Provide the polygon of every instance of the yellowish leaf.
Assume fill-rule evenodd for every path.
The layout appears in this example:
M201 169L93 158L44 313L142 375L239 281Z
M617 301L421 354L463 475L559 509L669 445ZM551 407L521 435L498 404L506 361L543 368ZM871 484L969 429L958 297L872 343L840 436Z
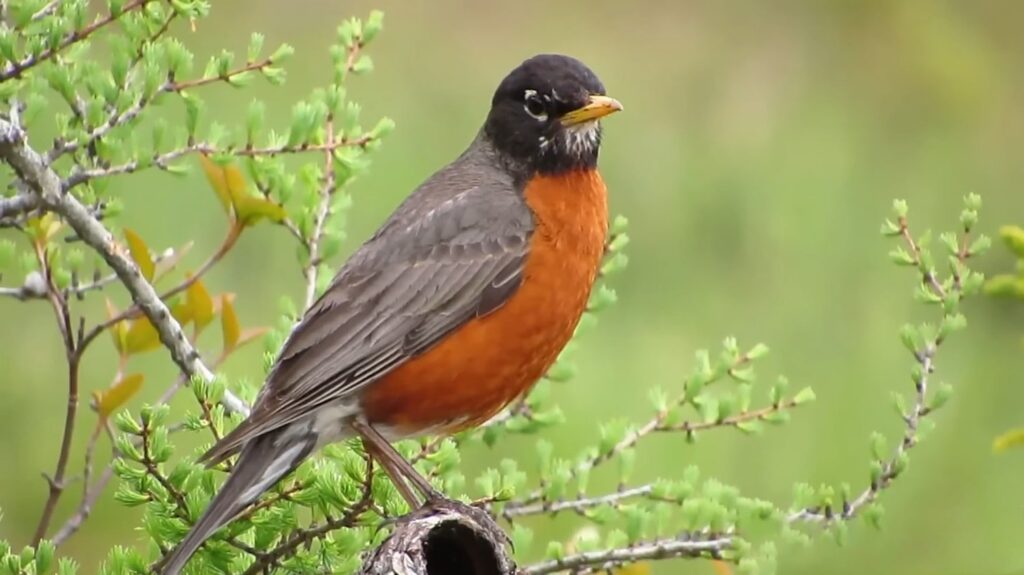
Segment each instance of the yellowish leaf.
M127 355L137 354L156 349L160 346L159 334L147 317L141 317L131 321L127 330L124 343L124 353Z
M129 228L125 228L124 233L132 259L137 263L143 276L150 282L154 278L155 266L148 247L142 238L135 232Z
M287 214L283 207L263 197L256 197L249 195L242 195L235 198L235 208L240 222L244 225L252 225L264 218L276 223L280 223L286 218Z
M215 314L214 303L212 298L201 280L197 280L188 287L186 291L186 305L189 309L191 320L195 323L197 330L203 329L213 318Z
M61 221L56 214L52 212L48 212L41 216L30 218L26 223L26 227L30 232L37 244L44 245L59 231L62 225Z
M1009 248L1019 257L1024 258L1024 229L1017 226L1008 225L1000 228L999 233Z
M189 305L185 302L180 302L180 301L170 306L171 315L178 321L181 326L184 326L193 321L192 311Z
M201 155L200 159L205 175L216 193L221 205L229 215L233 214L236 199L245 195L245 179L240 169L235 164L221 165L215 162L205 155Z
M231 351L237 346L240 339L241 330L239 321L233 305L234 294L223 294L221 301L221 319L223 339L223 347L225 353Z
M1002 434L995 439L993 443L993 452L1000 453L1014 447L1024 447L1024 428L1016 428Z
M119 321L109 327L113 342L116 350L123 356L125 355L125 344L127 329L125 321ZM107 314L108 319L112 319L120 313L108 297L105 301Z
M121 377L121 378L105 390L94 392L92 405L102 419L107 419L111 414L122 406L134 396L141 389L145 376L139 372Z

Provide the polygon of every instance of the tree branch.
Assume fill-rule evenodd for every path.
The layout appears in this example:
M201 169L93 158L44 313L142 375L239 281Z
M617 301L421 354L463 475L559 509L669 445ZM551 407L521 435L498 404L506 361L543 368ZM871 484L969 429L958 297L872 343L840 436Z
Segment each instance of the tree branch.
M900 414L904 421L903 432L899 443L889 458L879 462L880 468L867 487L850 501L843 501L841 510L826 508L806 508L795 511L786 518L789 523L804 522L819 522L828 523L853 518L875 501L884 489L888 488L904 470L907 453L919 442L919 429L922 419L933 411L928 405L929 377L935 370L934 357L945 338L938 334L933 340L924 342L923 347L913 350L913 356L921 368L914 379L914 400L908 411ZM912 264L921 272L921 282L939 299L944 309L948 299L952 298L957 301L963 297L963 286L955 267L953 273L954 278L951 289L945 289L933 270L926 268L921 248L910 233L907 218L902 215L899 219L899 234L911 252ZM954 257L962 266L971 255L967 239L971 229L965 228L962 244Z
M0 82L20 76L26 71L48 60L74 44L82 41L98 30L114 22L124 15L141 8L153 0L133 0L123 7L117 14L109 13L97 19L92 23L84 27L73 31L60 40L55 47L45 49L38 55L30 55L17 62L9 62L0 73ZM32 16L33 20L44 15L49 6L47 6Z
M44 274L48 292L65 348L68 376L68 391L66 403L64 428L55 471L53 477L47 477L49 489L41 517L32 540L32 545L36 546L45 536L60 497L65 487L65 476L73 438L78 405L79 387L79 363L80 357L71 325L70 312L66 300L53 282L49 267L45 249L42 245L36 244L36 255Z
M12 219L25 213L36 209L39 205L39 201L38 197L30 194L21 193L9 198L0 198L0 225L2 225L2 221L6 219Z
M204 363L167 307L141 273L124 248L117 243L109 231L89 210L71 194L63 192L63 184L57 174L50 168L41 155L27 145L24 132L17 123L16 118L0 119L0 156L13 168L20 179L39 196L43 206L61 215L85 243L98 252L126 286L133 299L157 330L161 341L168 350L173 360L183 372L190 376L212 381L215 376ZM248 406L234 394L226 392L223 401L226 409L248 415Z
M594 573L605 572L625 564L648 560L655 560L684 557L704 557L717 558L724 551L731 547L733 540L731 536L716 536L705 539L664 538L620 548L576 554L526 567L518 571L518 575L541 575L569 571L573 573Z

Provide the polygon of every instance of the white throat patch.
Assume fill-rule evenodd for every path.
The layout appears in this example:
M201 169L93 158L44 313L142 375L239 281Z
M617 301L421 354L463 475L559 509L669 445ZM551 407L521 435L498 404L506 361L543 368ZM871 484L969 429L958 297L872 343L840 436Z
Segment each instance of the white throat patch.
M594 153L600 144L601 136L599 120L591 120L582 123L563 127L559 132L556 138L552 139L545 135L540 136L539 141L540 148L543 152L547 152L553 147L561 153L565 153L577 158L581 158Z

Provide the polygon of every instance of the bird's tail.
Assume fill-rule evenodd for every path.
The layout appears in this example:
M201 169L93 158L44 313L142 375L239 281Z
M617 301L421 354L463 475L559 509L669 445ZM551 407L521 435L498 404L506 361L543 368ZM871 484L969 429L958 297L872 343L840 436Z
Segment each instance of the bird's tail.
M157 571L163 575L177 575L193 554L211 535L241 512L264 492L297 467L315 449L316 435L289 433L286 427L252 439L242 450L229 476L204 513L181 542L163 561Z

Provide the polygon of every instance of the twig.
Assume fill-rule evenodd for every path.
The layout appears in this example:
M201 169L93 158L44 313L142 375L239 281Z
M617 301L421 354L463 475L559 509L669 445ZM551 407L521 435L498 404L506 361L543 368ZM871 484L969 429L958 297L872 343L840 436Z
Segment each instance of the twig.
M98 425L88 445L83 476L85 480L83 497L76 510L63 524L53 539L55 545L59 545L75 533L90 513L93 506L106 487L112 477L115 462L114 458L108 463L102 475L95 485L89 487L89 479L91 475L91 460L95 441L100 436L99 432L106 429L110 435L109 427ZM184 374L179 374L174 383L165 390L157 400L155 405L162 405L168 403L187 380ZM211 365L211 369L217 369L224 358L221 357ZM209 419L208 408L203 407Z
M0 82L6 81L12 78L19 77L26 71L48 60L72 45L85 39L98 30L114 22L124 15L141 8L153 0L133 0L124 6L118 14L109 13L97 19L87 26L73 31L60 40L55 47L45 49L38 55L28 55L23 60L16 62L9 62L0 73Z
M331 202L336 186L333 152L335 134L334 131L333 116L328 116L326 124L327 141L325 143L329 148L325 153L325 166L324 181L320 191L320 200L314 218L313 232L307 242L308 262L304 270L304 275L306 279L306 288L304 309L311 307L315 301L320 261L320 245L326 221L330 214Z
M905 425L901 441L890 458L883 463L882 471L877 480L872 481L857 497L850 501L844 501L840 510L813 508L802 509L790 514L787 518L788 523L805 522L830 522L851 519L876 500L882 491L891 485L903 470L900 462L908 451L918 443L918 430L921 419L930 413L926 405L928 384L928 375L934 371L933 358L937 348L934 344L928 344L920 359L923 375L916 385L914 402L909 413L904 415Z
M19 194L9 198L0 198L0 221L12 218L33 210L39 206L39 200L37 196L30 194Z
M171 162L193 153L211 154L216 153L225 153L240 157L268 157L305 152L316 153L331 152L343 147L365 147L374 140L373 135L365 134L356 138L334 137L332 144L306 144L259 147L238 147L222 149L205 142L199 142L154 156L147 162L136 160L112 166L88 169L76 168L67 179L65 188L70 189L92 180L135 172L153 164L161 169L167 169Z
M683 432L691 436L694 432L722 427L738 427L745 423L767 419L774 414L790 409L796 408L800 404L794 399L789 399L766 407L750 410L716 420L699 422L685 421L681 423L671 425L661 424L655 427L654 431L663 432Z
M51 0L30 17L31 21L36 22L52 14L60 4L62 0Z
M602 496L590 497L582 497L550 503L545 502L539 503L524 504L520 502L509 502L501 512L501 516L509 520L520 517L545 514L555 515L563 511L573 511L579 514L586 510L604 505L616 505L628 499L643 497L651 497L654 487L651 483L639 486L617 491Z
M100 140L113 130L131 121L141 114L161 93L179 93L187 89L206 85L221 80L229 80L235 76L255 70L265 68L273 62L267 58L221 75L180 82L169 78L148 95L144 95L121 113L114 113L104 122L87 133L82 137L69 142L59 142L47 155L48 164L68 153L73 153ZM91 170L80 170L71 176L65 184L65 189L69 189L91 178L131 172L140 169L139 161L133 161L116 168L102 168ZM176 157L192 151L197 151L205 153L222 152L222 150L209 144L201 147L191 144L186 147L152 159L154 164L162 166ZM246 153L239 151L234 155L271 155L284 152L268 148L261 150L251 150L246 146ZM282 146L281 150L298 151L311 151L319 148L326 149L323 145L301 145L297 146ZM156 35L160 35L173 18L173 12L168 18L164 26ZM363 145L373 138L367 135L352 141L365 139Z
M589 471L615 457L624 451L635 447L642 438L652 433L663 429L669 415L669 411L661 411L641 426L631 431L620 441L605 451L597 453L584 459L570 469L571 476L575 478L579 473ZM523 505L545 500L544 489L539 487L527 495L520 501ZM737 358L727 371L721 374L721 378L748 363L751 359L744 353ZM685 391L674 403L678 406L683 406L690 398ZM713 382L708 380L707 385Z
M888 487L903 471L903 461L908 451L917 444L920 421L932 412L927 404L928 399L929 377L934 371L934 356L944 340L937 338L933 341L925 341L922 349L914 352L915 361L921 366L920 375L915 381L915 390L913 403L908 412L903 414L904 424L902 437L893 454L886 460L881 462L881 471L860 494L849 501L843 501L841 510L826 508L806 508L795 511L786 518L789 523L806 522L831 522L851 519L876 500L882 491ZM906 218L899 217L900 235L910 249L914 265L922 272L922 280L934 294L944 302L950 297L961 298L962 286L958 278L954 281L952 290L946 291L932 270L923 269L921 250L911 235ZM968 247L959 250L957 257L962 265L970 255Z
M368 465L366 469L366 475L363 481L360 498L340 517L334 518L328 516L324 522L318 525L315 524L303 529L299 529L274 548L257 556L257 559L242 575L255 575L262 572L269 573L279 560L300 547L305 546L339 528L355 526L361 515L370 507L373 500L372 490L373 476L373 467Z
M899 217L900 234L903 238L911 250L914 265L920 269L923 279L939 297L945 299L946 295L946 291L936 277L934 271L929 269L924 269L921 257L921 249L913 238L909 231L908 223L906 217Z
M87 489L86 494L75 513L65 521L52 538L54 545L59 546L74 534L89 516L96 503L113 477L115 468L111 465L105 469L103 473L93 486Z
M222 81L229 81L234 77L249 72L261 70L272 65L273 61L269 58L247 63L243 66L237 69L222 74L178 82L171 83L168 87L168 91L180 92L187 89L199 87Z
M730 535L694 540L675 538L665 538L620 548L576 554L528 566L518 571L522 575L540 575L563 572L582 573L604 572L627 563L683 557L716 557L733 545L733 539Z
M79 381L79 356L74 333L71 326L70 311L66 300L53 281L45 246L37 242L35 246L35 253L44 277L49 298L52 305L65 348L68 376L68 387L63 434L55 472L52 477L47 477L49 487L48 496L40 519L31 544L35 546L45 537L54 511L65 486L65 476L73 438L78 405Z

